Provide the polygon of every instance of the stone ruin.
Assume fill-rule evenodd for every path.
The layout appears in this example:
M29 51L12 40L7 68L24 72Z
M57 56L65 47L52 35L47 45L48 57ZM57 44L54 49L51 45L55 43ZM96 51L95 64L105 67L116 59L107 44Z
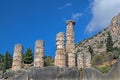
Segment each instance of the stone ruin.
M20 70L22 67L22 54L23 48L21 44L16 44L14 49L14 53L12 66L12 70L15 71Z
M75 65L75 50L74 37L74 28L75 22L72 20L68 20L66 23L67 26L65 27L67 27L66 32L66 48L67 60L67 64L68 62L67 66L70 67L74 67Z
M68 68L74 67L76 66L75 53L74 35L74 28L75 22L72 20L68 20L66 23L66 38L65 40L65 36L63 32L59 32L56 36L56 49L55 62L55 66L57 66L61 68L64 67L70 67ZM44 67L44 41L42 40L37 40L35 43L34 61L34 67ZM23 49L21 44L19 44L15 45L15 47L13 60L12 69L13 71L20 70L22 66L22 49ZM86 52L86 53L79 52L77 59L77 65L78 69L86 67L90 67L91 65L91 57L90 53ZM66 39L66 43L65 45L65 41Z
M88 51L82 51L78 53L77 56L77 65L78 69L86 68L90 68L91 66L91 53Z
M75 22L72 20L68 20L66 23L67 26L65 27L67 27L66 32L66 51L65 53L64 45L65 39L64 38L64 34L60 32L60 33L57 34L56 41L56 49L57 47L56 51L55 62L55 66L64 67L64 66L68 66L70 68L71 67L75 67L76 62L75 61L75 51L74 36L74 28Z
M59 32L56 36L56 51L55 62L55 66L61 67L65 67L66 66L66 62L65 49L65 45L64 47L65 43L64 34L63 32Z
M44 41L42 40L37 40L35 44L35 48L34 59L34 67L44 67Z
M56 49L55 64L56 66L43 67L44 65L44 42L40 40L36 41L35 50L34 65L35 66L27 70L23 70L21 69L22 65L22 49L23 49L21 44L19 44L15 45L13 61L12 68L13 71L3 74L5 80L120 80L120 58L118 58L117 62L113 65L111 69L108 73L104 74L94 68L90 68L91 66L91 55L88 50L88 49L84 51L85 50L80 50L80 51L77 55L77 67L79 68L74 67L75 65L75 53L74 36L74 26L75 22L70 20L71 21L67 21L66 39L66 49L64 49L64 41L65 41L64 37L64 33L61 32L57 34L56 39ZM66 66L66 63L68 63L67 66L71 68L63 67ZM80 68L84 68L79 72L79 70ZM38 68L41 67L43 68ZM86 49L85 47L84 49ZM57 66L59 67L56 67Z

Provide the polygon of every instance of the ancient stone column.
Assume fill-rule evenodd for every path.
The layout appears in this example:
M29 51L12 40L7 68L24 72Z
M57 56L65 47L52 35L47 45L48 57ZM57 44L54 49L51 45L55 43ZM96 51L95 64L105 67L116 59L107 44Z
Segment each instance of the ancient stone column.
M66 46L67 60L67 64L68 62L67 66L70 67L74 67L75 65L75 50L74 37L74 28L75 22L72 20L68 20L66 23L67 27L66 32Z
M79 70L83 68L84 68L84 54L82 53L78 53L77 56L77 66Z
M91 53L88 51L87 50L86 53L84 53L85 60L84 58L85 62L85 68L90 68L91 66Z
M44 41L42 40L37 40L35 44L35 48L34 59L34 67L44 67Z
M78 69L85 68L90 68L91 66L91 54L88 50L87 48L86 50L80 51L77 55L77 65Z
M65 67L66 66L66 62L65 51L65 44L64 33L63 32L59 32L56 36L56 49L55 62L55 66L61 67Z
M12 70L15 71L20 70L22 67L22 56L23 48L21 44L16 44L14 49L14 53L12 66Z

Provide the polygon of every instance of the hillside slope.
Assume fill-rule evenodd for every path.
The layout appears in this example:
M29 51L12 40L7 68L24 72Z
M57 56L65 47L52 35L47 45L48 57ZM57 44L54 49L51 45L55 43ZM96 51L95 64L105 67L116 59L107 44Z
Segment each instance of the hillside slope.
M109 26L102 31L100 32L96 35L90 38L80 42L81 43L76 44L76 52L79 51L84 53L87 49L88 51L89 46L92 48L95 54L105 53L106 51L106 47L107 35L108 37L107 32L110 32L112 37L113 43L114 44L113 47L115 47L119 48L120 46L120 12L117 16L113 17L113 18Z

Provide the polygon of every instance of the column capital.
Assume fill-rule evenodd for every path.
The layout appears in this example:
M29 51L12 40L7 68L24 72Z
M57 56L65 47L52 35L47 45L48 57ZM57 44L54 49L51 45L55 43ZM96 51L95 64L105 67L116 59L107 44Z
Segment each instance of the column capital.
M73 20L68 20L66 21L66 25L67 25L71 23L74 25L75 25L75 21Z

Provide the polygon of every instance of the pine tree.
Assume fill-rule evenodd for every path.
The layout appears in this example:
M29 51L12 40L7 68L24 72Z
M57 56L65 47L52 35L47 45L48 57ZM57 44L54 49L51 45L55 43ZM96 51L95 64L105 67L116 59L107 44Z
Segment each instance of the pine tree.
M88 49L91 54L91 58L92 57L94 56L94 52L92 48L91 47L90 45L89 48L90 49Z
M1 54L0 55L0 63L3 63L4 59L5 56Z
M114 51L113 50L113 44L112 37L110 32L108 32L107 40L106 47L107 47L106 50L107 53L110 52Z
M6 63L7 59L6 61L6 56L5 54L4 61L2 67L2 72L5 73L6 71L6 67L7 61Z
M32 51L29 47L23 56L23 60L25 64L31 64L33 61L33 56Z
M6 52L6 69L8 69L12 67L12 56L7 50Z
M6 52L3 63L2 70L4 74L6 71L6 69L8 69L12 67L12 56L7 50Z

